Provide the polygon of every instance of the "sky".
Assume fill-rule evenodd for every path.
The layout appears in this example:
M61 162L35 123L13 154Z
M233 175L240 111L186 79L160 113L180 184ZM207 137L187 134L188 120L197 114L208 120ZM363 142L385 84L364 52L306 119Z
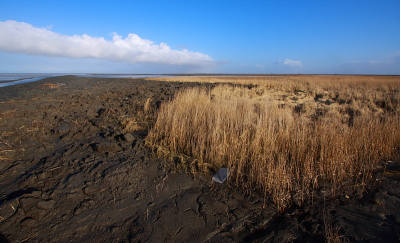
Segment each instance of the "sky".
M143 74L178 73L218 73L277 74L381 74L400 75L400 0L345 0L326 1L314 0L292 1L224 1L220 0L186 1L125 1L115 0L111 1L99 0L94 1L74 0L63 1L23 0L12 1L0 0L0 73L139 73Z

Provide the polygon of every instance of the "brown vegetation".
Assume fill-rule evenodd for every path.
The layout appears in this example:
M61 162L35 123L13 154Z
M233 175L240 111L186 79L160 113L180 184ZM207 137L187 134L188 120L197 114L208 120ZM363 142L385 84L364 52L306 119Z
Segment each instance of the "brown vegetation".
M155 105L151 97L147 98L144 104L143 108L140 108L137 110L135 115L124 119L121 123L121 125L124 129L125 132L132 132L142 130L148 130L154 125L156 116L156 112Z
M51 89L53 89L61 87L61 86L65 84L57 83L58 84L50 83L44 83L46 84L42 84L42 86L47 87Z
M324 185L329 188L328 195L332 195L345 186L359 187L363 188L370 179L372 172L377 165L398 155L400 143L400 82L398 77L348 76L288 76L286 77L214 77L196 77L162 78L162 80L179 81L233 83L235 85L221 85L211 90L197 88L189 89L178 94L174 100L161 107L157 120L147 139L148 144L162 151L175 155L183 154L194 158L186 166L194 171L208 172L221 167L229 167L232 171L229 181L246 190L250 194L256 190L263 192L266 197L271 197L280 210L293 203L301 205L306 199L311 197L314 189Z

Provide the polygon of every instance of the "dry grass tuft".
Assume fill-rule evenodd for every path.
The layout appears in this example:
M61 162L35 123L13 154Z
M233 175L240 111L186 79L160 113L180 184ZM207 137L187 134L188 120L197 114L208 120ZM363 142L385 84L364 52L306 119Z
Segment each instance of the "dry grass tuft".
M138 109L135 116L134 117L126 118L121 122L121 124L125 132L132 132L140 130L148 130L154 125L156 117L156 110L157 110L152 98L150 96L145 102L142 109Z
M372 176L372 171L381 161L388 160L398 153L400 145L399 84L385 85L385 91L377 91L383 84L375 81L367 83L351 79L342 81L341 86L322 84L323 88L306 81L286 84L281 83L279 88L270 89L268 85L249 87L218 86L210 91L198 88L190 89L178 94L173 101L161 107L157 120L147 139L149 145L167 150L171 154L184 154L195 159L197 169L206 171L226 167L231 168L230 182L246 190L250 194L256 190L263 192L265 196L272 198L278 208L282 209L293 203L302 204L312 194L313 190L323 184L328 185L330 195L334 195L344 185L350 183L354 186L365 186ZM373 93L385 101L377 107Z
M129 117L131 118L127 118L122 121L121 124L125 132L132 132L140 130L144 130L143 129L139 124L139 123L135 117Z
M146 101L144 105L144 112L148 114L149 113L153 110L152 103L151 105L152 99L150 96Z
M55 84L51 83L44 83L46 84L42 84L41 86L48 87L48 88L53 89L61 87L63 85L65 85L60 83Z

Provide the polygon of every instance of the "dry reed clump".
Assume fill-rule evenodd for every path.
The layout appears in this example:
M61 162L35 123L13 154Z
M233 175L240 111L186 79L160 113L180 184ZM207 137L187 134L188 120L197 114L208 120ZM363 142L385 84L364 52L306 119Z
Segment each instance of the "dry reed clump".
M46 83L41 85L41 86L47 87L51 89L59 88L60 87L66 84L58 83L57 84L51 83Z
M302 204L310 196L314 189L324 184L331 188L331 195L351 180L353 185L365 186L372 175L372 171L378 163L389 159L398 152L400 144L400 119L398 110L380 108L380 112L374 112L364 107L359 107L362 102L357 105L354 98L345 104L340 105L338 100L333 100L334 104L321 103L320 99L329 97L325 94L306 105L306 112L296 112L295 105L304 100L311 100L304 84L288 92L303 99L281 103L277 98L282 94L276 91L274 96L269 92L258 92L258 89L251 89L236 87L220 86L211 91L195 88L179 93L173 101L162 106L159 111L157 120L147 139L149 146L159 147L173 154L183 154L196 158L197 168L204 171L225 167L231 168L230 181L250 193L257 190L272 198L280 210L293 203ZM367 88L361 89L361 99L367 95ZM357 113L354 109L364 109L364 112ZM345 93L355 92L355 88Z
M136 116L132 117L126 118L121 122L121 126L122 126L125 132L132 132L140 130L149 130L154 124L156 116L156 112L155 105L152 98L150 96L145 102L142 110L140 107L136 113Z
M122 121L121 124L125 132L132 132L144 129L139 125L139 123L136 117L129 117L131 118L127 118Z

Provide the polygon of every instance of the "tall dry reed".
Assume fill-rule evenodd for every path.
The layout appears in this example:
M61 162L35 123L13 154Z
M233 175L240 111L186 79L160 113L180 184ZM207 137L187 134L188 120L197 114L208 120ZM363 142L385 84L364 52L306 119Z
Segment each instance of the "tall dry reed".
M365 185L371 177L372 171L381 161L390 159L397 153L400 145L400 121L398 112L373 112L371 107L361 115L354 115L355 111L347 112L355 104L345 103L334 112L329 110L316 119L315 114L299 112L291 106L282 106L272 97L251 89L220 86L211 91L199 88L189 89L178 94L174 100L162 106L159 111L157 120L147 139L148 144L168 151L173 154L183 154L195 158L199 169L205 171L222 167L231 167L230 181L250 193L256 190L263 192L267 197L271 197L280 210L294 202L300 204L322 183L328 183L332 194L350 181L352 185ZM362 97L369 96L364 91ZM354 97L350 97L351 101L355 103ZM298 89L304 89L302 84ZM315 106L312 111L321 106Z

